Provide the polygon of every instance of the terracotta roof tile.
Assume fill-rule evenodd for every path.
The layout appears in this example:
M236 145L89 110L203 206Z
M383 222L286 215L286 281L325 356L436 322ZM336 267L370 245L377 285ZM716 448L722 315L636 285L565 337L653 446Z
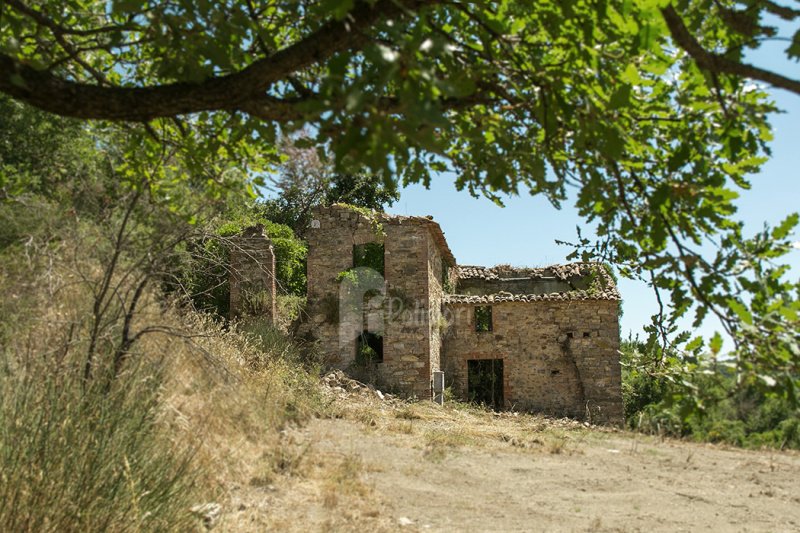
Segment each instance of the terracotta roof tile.
M580 291L562 292L534 295L500 293L480 296L453 294L444 296L444 304L489 304L507 302L531 302L546 301L619 300L620 298L617 289L598 292Z

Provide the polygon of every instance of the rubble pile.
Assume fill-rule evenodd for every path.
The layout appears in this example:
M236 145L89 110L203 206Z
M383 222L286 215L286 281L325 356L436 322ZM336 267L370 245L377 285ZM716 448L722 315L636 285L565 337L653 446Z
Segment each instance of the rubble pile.
M333 393L341 397L359 396L364 397L373 397L383 401L397 400L394 395L382 392L370 384L365 384L349 377L342 370L333 370L322 377L321 381L323 385Z

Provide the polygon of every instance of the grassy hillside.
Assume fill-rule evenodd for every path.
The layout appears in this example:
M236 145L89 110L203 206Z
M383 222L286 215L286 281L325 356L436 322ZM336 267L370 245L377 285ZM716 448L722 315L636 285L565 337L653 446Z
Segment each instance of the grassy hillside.
M104 271L90 255L77 260L73 254L76 243L64 240L38 251L30 248L7 249L0 257L0 285L3 322L0 348L0 529L6 531L187 530L201 526L202 504L224 501L230 478L255 477L266 480L281 467L279 432L288 424L300 423L323 410L315 373L299 363L297 352L281 333L262 327L226 327L168 301L155 289L144 294L132 328L153 330L139 339L127 356L123 370L112 376L116 346L113 339L124 326L124 313L110 301L95 352L95 369L91 378L85 380L84 367L91 337L93 304L91 287L99 287Z

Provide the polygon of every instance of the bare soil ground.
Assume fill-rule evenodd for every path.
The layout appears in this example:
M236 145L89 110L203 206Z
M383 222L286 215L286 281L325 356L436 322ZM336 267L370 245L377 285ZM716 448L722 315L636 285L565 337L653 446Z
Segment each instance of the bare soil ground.
M752 451L669 440L600 428L590 428L576 422L509 413L498 414L457 405L441 408L428 402L414 404L339 393L330 395L333 418L315 420L306 426L285 431L282 444L270 462L274 474L230 487L230 500L218 528L227 531L287 530L292 531L676 531L800 531L800 454L792 452Z

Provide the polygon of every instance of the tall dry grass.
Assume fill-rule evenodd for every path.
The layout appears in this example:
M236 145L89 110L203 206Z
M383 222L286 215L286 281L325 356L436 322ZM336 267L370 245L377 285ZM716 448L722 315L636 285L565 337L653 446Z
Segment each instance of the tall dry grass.
M130 325L131 331L149 331L128 348L120 372L115 363L126 315L125 296L131 294L125 276L135 281L134 269L121 269L112 281L120 292L109 300L96 341L91 379L85 379L85 361L97 320L93 319L93 298L107 266L85 244L63 236L59 240L9 247L0 252L0 383L0 531L192 531L208 525L198 507L211 502L224 506L232 487L275 467L266 450L280 445L279 430L288 424L299 423L323 408L314 374L300 364L293 345L268 328L225 328L207 318L188 312L150 288L142 296Z

